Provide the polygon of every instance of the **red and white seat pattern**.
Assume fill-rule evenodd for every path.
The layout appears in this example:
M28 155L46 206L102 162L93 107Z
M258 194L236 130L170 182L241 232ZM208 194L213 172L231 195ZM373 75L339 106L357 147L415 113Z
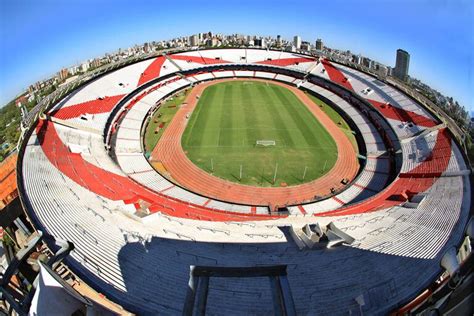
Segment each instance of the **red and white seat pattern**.
M254 265L287 264L289 279L298 313L322 312L340 314L356 309L354 298L362 294L368 303L364 311L370 314L384 313L409 298L440 273L439 260L445 249L458 243L471 206L470 179L462 172L468 169L458 146L446 128L424 108L396 89L359 71L312 57L279 51L244 49L221 49L186 52L145 60L102 76L75 91L47 112L51 119L39 121L27 142L22 162L23 198L40 227L58 237L73 241L75 245L70 266L96 288L139 313L175 314L181 311L190 265L250 266ZM142 122L157 101L193 82L228 76L267 78L301 86L329 100L354 120L363 136L367 150L366 166L351 187L329 199L309 204L290 207L290 216L278 216L268 213L265 208L227 203L196 195L173 184L152 169L143 155L140 140ZM390 138L400 147L403 158L400 172L391 183L387 183L389 164L385 154L386 147L372 121L343 98L318 85L269 71L229 70L185 76L173 73L216 64L263 65L294 70L329 80L357 94L371 104L387 120L381 124L385 130L393 129ZM325 251L298 251L278 227L317 222L323 225L333 222L356 240L351 246ZM268 313L255 291L259 285L242 285L238 289L218 281L213 288L219 292L209 299L209 312L232 313L239 307L243 313ZM114 127L117 137L114 161L106 151L107 122L119 117L119 125ZM169 74L166 83L158 82L137 93L116 112L119 102L139 86ZM426 196L417 208L407 207L406 202L419 193ZM228 303L230 297L242 297L238 307Z

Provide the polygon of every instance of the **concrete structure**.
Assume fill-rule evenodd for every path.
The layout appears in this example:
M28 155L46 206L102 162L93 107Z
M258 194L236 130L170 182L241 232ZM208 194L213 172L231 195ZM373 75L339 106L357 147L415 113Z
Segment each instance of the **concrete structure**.
M352 62L356 64L360 64L362 59L362 56L360 55L352 55Z
M387 76L388 74L388 68L384 65L377 63L375 66L375 71L379 76L383 78Z
M321 39L317 39L315 45L316 50L322 51L324 47L323 43Z
M366 67L368 68L372 68L374 63L370 58L366 57L362 57L361 64Z
M410 57L409 53L401 49L398 49L397 51L395 68L393 70L393 75L397 78L405 82L408 78L409 68Z
M58 74L59 80L62 81L64 80L68 77L69 73L69 72L67 68L63 68L65 69L61 69Z
M194 34L189 37L189 42L190 46L199 46L200 44L200 40L198 34Z
M311 50L311 44L309 42L303 41L301 44L301 49L305 51L307 51Z
M82 72L86 72L90 67L90 63L87 61L86 61L82 63L80 67L80 69Z
M266 42L265 38L258 38L253 41L254 44L253 45L258 47L265 48L266 48Z
M294 47L297 49L301 49L301 42L302 44L301 37L299 36L294 36L293 43Z
M108 73L89 82L44 110L48 118L35 121L26 134L19 156L19 192L22 202L34 225L60 238L74 242L75 248L68 259L68 267L94 288L137 314L181 314L185 309L186 293L208 289L207 299L204 303L195 295L198 304L209 314L275 314L272 299L272 284L291 294L296 314L367 315L387 314L413 298L435 281L446 270L440 265L446 251L461 244L471 205L471 180L465 159L458 144L446 128L431 112L396 88L361 71L325 60L289 52L255 49L211 49L189 51L146 59ZM180 186L152 169L142 149L141 128L156 104L184 88L217 78L240 78L273 80L294 86L321 99L344 115L357 136L364 155L359 175L345 189L309 203L289 205L286 212L274 214L266 207L240 204L199 195ZM235 268L263 267L282 266L280 283L261 277L206 278L206 273L199 274L199 284L192 279L194 267ZM232 191L235 187L225 187L222 191Z

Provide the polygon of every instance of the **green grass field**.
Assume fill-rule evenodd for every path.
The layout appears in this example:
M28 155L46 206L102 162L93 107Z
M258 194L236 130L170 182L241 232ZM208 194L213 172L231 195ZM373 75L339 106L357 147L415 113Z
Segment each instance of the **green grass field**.
M340 127L340 128L346 135L351 142L357 154L358 152L358 147L356 138L348 124L337 111L327 104L313 95L306 93L311 98L313 102L319 106L321 110L327 114L330 119Z
M279 186L283 182L290 186L313 180L320 177L331 169L337 159L337 150L334 140L307 108L289 89L276 85L253 81L236 81L216 84L205 89L200 98L198 104L190 118L182 138L182 145L191 161L204 170L224 179L244 184L263 186ZM261 147L256 145L256 140L274 140L277 146ZM277 164L278 168L275 184L272 184ZM303 181L304 167L308 168ZM242 164L242 178L240 178L240 168Z

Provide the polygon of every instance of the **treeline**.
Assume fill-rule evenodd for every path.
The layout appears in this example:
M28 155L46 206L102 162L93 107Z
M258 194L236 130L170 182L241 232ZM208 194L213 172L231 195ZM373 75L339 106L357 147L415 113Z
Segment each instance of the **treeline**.
M465 130L469 130L469 125L470 117L469 112L462 106L457 102L459 101L454 101L452 97L449 97L447 103L443 104L438 104L438 106L446 112L458 125L460 127Z
M420 92L439 107L447 114L451 117L462 130L467 131L466 140L465 142L468 156L469 156L471 164L474 163L474 125L470 124L470 115L468 111L456 101L452 97L448 97L446 103L437 102L436 98L431 94L425 91L421 90Z
M467 152L471 165L474 163L474 142L473 144L474 136L474 125L470 124L470 115L468 111L456 101L453 101L453 98L448 98L449 102L444 104L438 105L441 108L457 123L459 127L468 132L467 133L465 143Z
M0 163L14 150L16 146L21 133L20 125L21 119L21 113L19 108L15 105L15 101L13 100L0 109ZM33 101L26 104L28 110L34 107L37 102Z
M473 167L474 169L474 146L473 142L474 138L474 125L472 125L469 129L469 135L466 143L467 151L468 151L467 153L469 157L471 165L471 167Z

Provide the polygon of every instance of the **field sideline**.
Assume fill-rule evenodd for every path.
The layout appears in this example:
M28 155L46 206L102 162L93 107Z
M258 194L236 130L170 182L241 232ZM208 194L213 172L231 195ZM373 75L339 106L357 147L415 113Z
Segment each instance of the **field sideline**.
M249 185L264 186L279 186L283 183L294 185L314 180L328 172L337 160L337 147L331 136L316 118L293 92L282 86L266 82L248 81L227 81L207 87L201 95L197 106L191 116L182 138L182 146L190 160L202 169L224 179ZM275 146L264 147L256 146L256 140L272 140L276 142ZM274 184L275 168L277 176ZM242 178L240 171L242 165Z

